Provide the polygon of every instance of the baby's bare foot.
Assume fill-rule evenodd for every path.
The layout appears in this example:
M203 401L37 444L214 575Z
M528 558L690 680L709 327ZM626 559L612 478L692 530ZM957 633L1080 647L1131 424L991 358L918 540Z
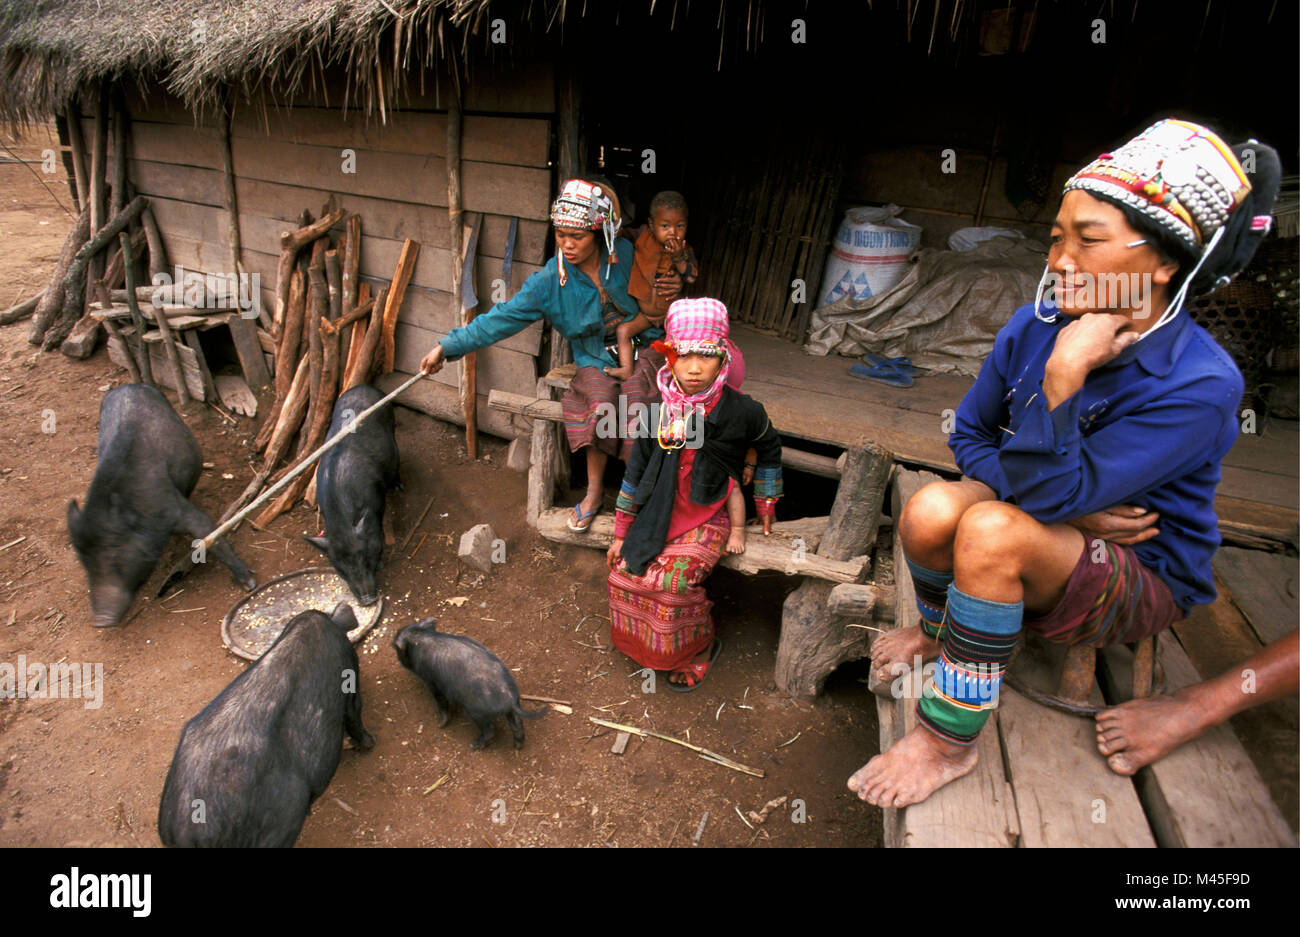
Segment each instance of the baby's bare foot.
M727 540L725 548L727 553L732 554L740 554L745 551L746 537L743 528L733 528Z
M975 745L962 746L943 741L923 726L917 725L888 751L876 756L851 776L847 786L864 801L883 808L900 808L923 801L939 788L968 773L975 767L978 757Z
M623 381L630 379L633 369L630 367L614 367L605 369L606 374L618 380Z

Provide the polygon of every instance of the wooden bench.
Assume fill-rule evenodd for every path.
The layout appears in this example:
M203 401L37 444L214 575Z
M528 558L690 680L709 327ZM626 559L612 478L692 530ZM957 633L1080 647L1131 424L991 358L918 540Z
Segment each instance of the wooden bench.
M1297 840L1230 726L1220 726L1128 779L1113 772L1096 749L1094 721L1065 714L1030 702L1004 685L999 706L977 741L980 762L972 773L944 787L922 803L885 813L885 838L887 846L1295 846ZM881 752L886 750L915 725L915 698L878 698ZM1170 691L1201 679L1173 634L1161 638L1158 651ZM919 619L912 583L895 533L895 626L915 625ZM1132 652L1120 645L1099 655L1099 675L1106 684L1131 686ZM939 476L902 470L896 474L892 508L895 518L915 491ZM1094 684L1091 699L1101 700L1101 690ZM915 689L904 682L899 690Z
M794 696L816 696L826 678L839 664L866 656L868 644L862 622L892 621L894 603L892 588L870 581L870 554L881 519L881 507L892 464L892 454L869 443L849 449L836 459L783 446L782 462L789 467L838 480L837 493L829 516L776 524L771 538L750 538L745 553L722 558L720 564L747 574L770 570L803 577L803 583L785 599L776 668L776 685ZM489 394L489 407L534 420L528 486L528 520L547 539L606 550L613 539L613 517L598 516L587 533L576 534L567 528L568 509L553 506L557 484L566 485L567 447L562 437L562 408L554 393L567 388L577 369L571 364L553 370L539 380L533 398L494 390Z

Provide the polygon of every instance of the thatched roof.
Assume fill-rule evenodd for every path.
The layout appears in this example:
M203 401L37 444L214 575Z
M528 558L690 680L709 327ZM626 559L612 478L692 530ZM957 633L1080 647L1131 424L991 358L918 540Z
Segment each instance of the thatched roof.
M23 120L54 112L79 91L102 81L159 81L197 110L217 104L225 84L251 89L266 83L281 91L292 90L328 64L343 63L357 76L357 100L385 79L378 67L412 66L443 52L452 25L465 36L488 6L487 0L142 0L6 0L0 10L0 118ZM380 38L387 32L389 40L381 51Z
M978 43L986 15L1002 13L1030 23L1047 15L1105 16L1115 31L1146 49L1153 37L1177 33L1186 56L1209 44L1216 57L1262 35L1284 42L1273 22L1277 4L1217 5L1181 5L1185 15L1167 21L1160 4L1115 5L1114 0L872 0L832 4L827 0L611 0L0 0L0 120L16 123L54 114L101 82L160 83L198 113L221 104L229 89L285 95L320 78L328 66L342 66L350 78L343 105L377 111L400 102L404 81L421 66L430 66L456 50L463 60L501 59L500 49L488 41L492 21L499 17L548 43L576 42L575 53L606 68L618 59L617 42L603 40L615 31L640 32L652 21L678 36L689 33L712 47L702 54L722 67L723 52L745 54L790 33L791 17L832 17L840 33L856 39L873 32L886 44L916 44L929 56L954 59Z

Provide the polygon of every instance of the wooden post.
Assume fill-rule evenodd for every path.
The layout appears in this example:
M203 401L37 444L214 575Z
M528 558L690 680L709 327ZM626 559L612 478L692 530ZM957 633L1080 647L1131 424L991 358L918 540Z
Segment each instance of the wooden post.
M67 111L67 122L74 174L74 178L79 211L86 210L88 201L88 173L86 161L86 147L79 108L74 97L69 104Z
M554 501L556 436L549 420L539 417L533 421L532 443L527 491L527 520L530 525L537 527L541 514L552 507ZM536 388L537 398L549 399L550 387L540 378Z
M843 619L830 613L829 602L833 584L807 578L784 602L775 678L778 687L789 695L808 697L817 695L830 672L845 661L860 658L867 655L867 631L845 628ZM838 561L869 553L873 545L892 462L891 453L869 442L848 451L835 501L817 554Z
M448 178L448 207L452 276L453 311L462 327L467 326L473 317L473 311L465 306L461 280L465 253L462 223L461 144L462 117L459 92L454 81L450 92L447 122L446 158ZM477 355L472 351L461 358L459 389L465 424L467 456L471 459L477 459L477 415L476 411L477 383ZM454 57L451 66L456 67Z
M108 134L108 97L107 86L101 83L98 93L94 122L94 135L92 141L90 181L90 233L92 237L98 234L107 221L106 181ZM88 268L89 282L100 278L103 266L102 258L91 258Z
M125 231L118 234L122 253L127 299L127 305L139 336L140 358L139 366L143 382L152 386L156 386L153 379L150 357L145 337L146 325L139 309L135 293L134 260L131 250L131 235ZM165 315L157 315L156 319L165 319ZM177 378L182 377L177 368Z
M112 131L113 137L114 179L111 191L109 218L116 216L127 202L127 173L126 142L127 122L125 108L118 93L113 94L113 104Z

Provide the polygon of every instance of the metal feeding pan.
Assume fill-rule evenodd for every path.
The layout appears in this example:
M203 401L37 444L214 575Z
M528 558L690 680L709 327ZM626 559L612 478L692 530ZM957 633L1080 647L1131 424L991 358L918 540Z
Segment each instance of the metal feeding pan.
M289 621L303 611L318 610L328 615L340 601L351 605L359 626L348 633L349 638L355 645L379 622L383 612L383 597L372 606L364 608L356 601L345 581L329 566L304 569L283 575L268 581L240 600L224 617L222 623L222 639L227 648L238 656L255 661L273 644Z

